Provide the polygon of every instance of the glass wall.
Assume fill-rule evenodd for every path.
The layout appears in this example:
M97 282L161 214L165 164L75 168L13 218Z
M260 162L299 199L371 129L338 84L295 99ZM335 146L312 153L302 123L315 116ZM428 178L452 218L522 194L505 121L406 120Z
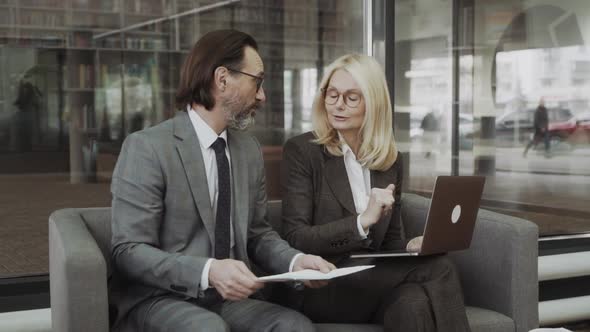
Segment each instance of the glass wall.
M532 0L512 0L494 1L484 0L456 1L422 0L420 1L395 1L395 93L396 133L405 153L409 155L409 191L431 193L435 177L440 174L487 175L483 204L488 208L534 221L539 225L541 236L590 232L590 130L588 124L590 105L590 4L583 0L550 1ZM535 134L535 123L542 124L544 116L547 124Z
M451 174L451 150L452 82L452 1L395 1L394 30L395 34L393 60L387 59L393 67L393 100L395 116L394 125L396 137L401 152L405 154L406 170L406 190L417 192L431 192L434 178L439 174Z
M405 191L429 195L437 174L482 174L487 176L483 205L496 211L526 218L540 224L541 235L568 234L590 231L590 187L590 4L584 0L545 1L537 0L402 0L398 1L316 0L237 0L219 1L174 0L0 0L0 229L0 277L47 273L47 218L56 208L110 206L110 179L122 141L130 133L166 120L175 113L173 103L180 67L192 44L203 34L214 29L235 28L252 34L258 40L267 75L264 86L268 101L263 111L258 112L253 132L262 143L267 173L267 187L270 199L279 198L279 173L283 142L289 137L309 130L312 99L324 67L341 54L367 51L364 27L368 19L365 3L373 3L373 53L386 67L393 98L395 134L406 165ZM534 118L541 99L547 111L547 135L534 135ZM385 9L390 4L395 7L392 16Z
M257 39L265 66L265 88L267 103L262 112L257 112L256 124L252 131L262 143L266 162L269 198L279 198L279 170L283 143L287 137L309 130L311 102L324 66L341 54L363 51L363 3L355 0L337 1L300 0L296 1L247 0L241 1L144 0L0 0L0 229L0 277L48 273L47 219L50 213L58 208L102 206L110 206L110 179L122 141L130 133L163 121L174 114L174 97L181 64L192 45L207 31L224 28L233 28L250 33Z

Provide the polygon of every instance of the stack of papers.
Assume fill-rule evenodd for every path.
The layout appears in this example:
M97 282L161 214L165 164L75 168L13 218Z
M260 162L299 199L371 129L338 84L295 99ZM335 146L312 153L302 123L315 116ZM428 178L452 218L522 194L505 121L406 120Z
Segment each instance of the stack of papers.
M351 274L366 270L374 267L376 265L362 265L364 266L359 266L335 269L327 273L323 273L319 271L315 270L309 270L309 269L286 273L262 277L257 280L264 282L274 282L297 281L320 280L327 280Z

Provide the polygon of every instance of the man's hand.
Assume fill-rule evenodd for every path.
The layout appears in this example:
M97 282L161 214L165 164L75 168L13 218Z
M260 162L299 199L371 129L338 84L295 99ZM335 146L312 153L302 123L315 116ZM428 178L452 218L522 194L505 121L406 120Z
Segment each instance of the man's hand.
M420 252L421 250L423 238L423 236L418 236L409 241L406 247L406 250L409 252Z
M297 257L294 263L293 267L293 271L297 271L307 269L318 270L323 273L327 273L337 268L331 263L318 256L312 255L302 255ZM307 287L314 288L319 288L324 286L328 284L328 281L314 280L303 282Z
M224 299L235 301L245 299L253 293L265 285L261 282L257 281L257 277L252 273L242 261L230 259L226 259L222 260L213 260L211 263L209 273L209 284L216 289Z
M360 222L364 230L367 231L369 227L377 223L383 215L387 214L392 208L395 201L393 194L396 186L390 183L385 189L376 188L372 188L367 207L365 211L360 216Z

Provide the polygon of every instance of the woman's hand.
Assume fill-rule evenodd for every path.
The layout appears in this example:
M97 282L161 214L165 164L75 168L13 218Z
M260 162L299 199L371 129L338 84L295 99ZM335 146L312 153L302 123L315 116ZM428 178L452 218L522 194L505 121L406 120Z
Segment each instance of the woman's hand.
M420 252L421 250L423 240L423 236L418 236L409 241L406 247L406 250L409 252Z
M395 201L393 194L396 186L390 183L385 189L376 188L372 188L367 207L365 211L360 216L360 222L364 230L367 231L369 227L375 224L386 214L391 210Z

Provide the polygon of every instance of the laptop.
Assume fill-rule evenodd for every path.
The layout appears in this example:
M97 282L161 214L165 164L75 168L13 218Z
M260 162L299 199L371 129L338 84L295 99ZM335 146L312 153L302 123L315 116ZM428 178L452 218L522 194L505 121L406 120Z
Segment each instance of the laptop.
M380 251L361 253L353 253L350 258L378 257L423 256L444 253L451 251L462 250L469 248L471 241L486 177L480 176L437 176L423 234L423 242L420 252L409 252L404 249L389 251Z

